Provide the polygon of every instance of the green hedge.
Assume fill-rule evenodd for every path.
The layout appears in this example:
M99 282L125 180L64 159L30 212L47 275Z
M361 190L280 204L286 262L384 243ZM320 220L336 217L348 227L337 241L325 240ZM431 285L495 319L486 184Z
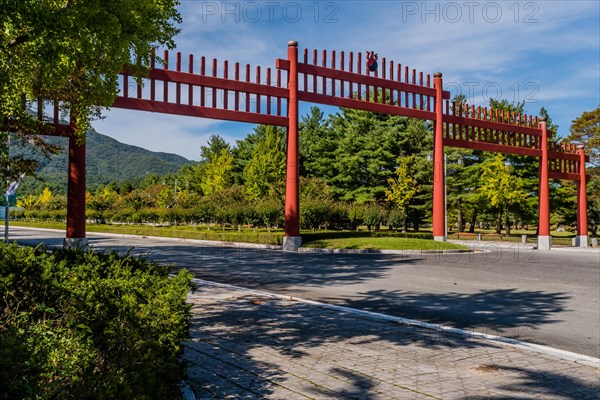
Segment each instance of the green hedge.
M181 398L177 386L183 374L177 358L181 351L181 341L187 338L190 318L189 307L185 302L188 291L191 287L191 274L183 269L174 277L168 277L168 268L151 263L142 258L121 257L114 253L100 253L60 250L49 253L43 249L0 244L0 383L0 399L122 399L137 398L152 399Z
M383 230L378 232L362 231L351 231L327 232L303 233L302 236L307 240L332 239L362 238L371 237L395 237L402 238L425 239L433 239L433 235L431 233L423 232L405 232L387 231Z
M372 237L394 237L403 238L424 239L428 239L432 241L433 237L432 233L422 232L406 232L384 231L380 231L378 232L372 232Z

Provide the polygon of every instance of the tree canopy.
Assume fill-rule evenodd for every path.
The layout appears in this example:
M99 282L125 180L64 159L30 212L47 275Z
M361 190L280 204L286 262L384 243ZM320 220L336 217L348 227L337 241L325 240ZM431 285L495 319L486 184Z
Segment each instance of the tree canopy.
M148 67L152 48L162 46L174 48L173 38L178 32L177 24L182 20L176 9L179 0L28 0L12 1L2 0L0 8L0 123L9 118L18 121L22 128L21 133L34 132L35 124L27 107L23 109L23 101L30 105L40 98L60 101L63 113L72 110L76 113L78 133L83 136L88 129L90 117L99 116L100 106L111 106L117 93L117 77L124 64L129 64L132 72L140 77Z

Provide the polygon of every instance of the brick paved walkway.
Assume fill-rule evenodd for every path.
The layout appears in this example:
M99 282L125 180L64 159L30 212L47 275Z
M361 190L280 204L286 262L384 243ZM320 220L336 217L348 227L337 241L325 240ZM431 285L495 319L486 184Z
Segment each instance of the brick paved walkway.
M184 357L187 361L190 383L198 399L469 399L600 399L600 369L542 354L480 339L431 330L306 303L220 286L201 285L189 298L193 315L190 341L186 343Z

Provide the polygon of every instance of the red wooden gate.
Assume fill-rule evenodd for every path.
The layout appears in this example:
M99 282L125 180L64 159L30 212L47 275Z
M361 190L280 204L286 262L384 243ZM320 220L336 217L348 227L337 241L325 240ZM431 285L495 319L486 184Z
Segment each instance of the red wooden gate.
M288 127L284 249L295 250L300 244L298 138L298 102L303 101L434 121L433 234L436 240L445 241L445 211L443 158L444 146L456 147L537 157L540 159L539 222L538 249L550 249L549 198L549 178L575 180L578 184L578 239L581 246L587 246L586 183L584 148L570 144L557 144L550 140L545 120L530 116L462 104L450 104L450 93L443 90L442 73L426 74L382 57L380 69L370 73L362 53L330 52L321 52L304 50L300 60L296 41L289 41L287 59L277 59L274 69L238 65L202 57L196 62L193 55L188 56L186 66L182 66L181 54L176 52L174 69L170 67L170 55L165 50L162 68L157 67L153 53L149 76L143 79L143 85L137 84L125 68L122 73L121 88L113 107L119 108ZM85 148L71 139L69 155L69 206L66 238L76 240L85 237Z

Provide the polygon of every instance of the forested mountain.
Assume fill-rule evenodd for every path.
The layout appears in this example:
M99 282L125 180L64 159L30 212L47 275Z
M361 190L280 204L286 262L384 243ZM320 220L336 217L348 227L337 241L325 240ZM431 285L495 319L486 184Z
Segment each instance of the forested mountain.
M88 190L93 190L99 186L110 182L141 179L148 174L162 175L176 172L184 165L193 162L176 154L149 151L140 147L125 144L91 129L87 135L87 182ZM40 193L43 187L49 187L53 193L66 193L68 158L68 138L47 137L46 140L60 148L59 153L46 157L35 146L12 142L10 151L11 157L20 156L35 159L38 163L38 179L31 177L26 177L19 191L20 194L35 193Z

